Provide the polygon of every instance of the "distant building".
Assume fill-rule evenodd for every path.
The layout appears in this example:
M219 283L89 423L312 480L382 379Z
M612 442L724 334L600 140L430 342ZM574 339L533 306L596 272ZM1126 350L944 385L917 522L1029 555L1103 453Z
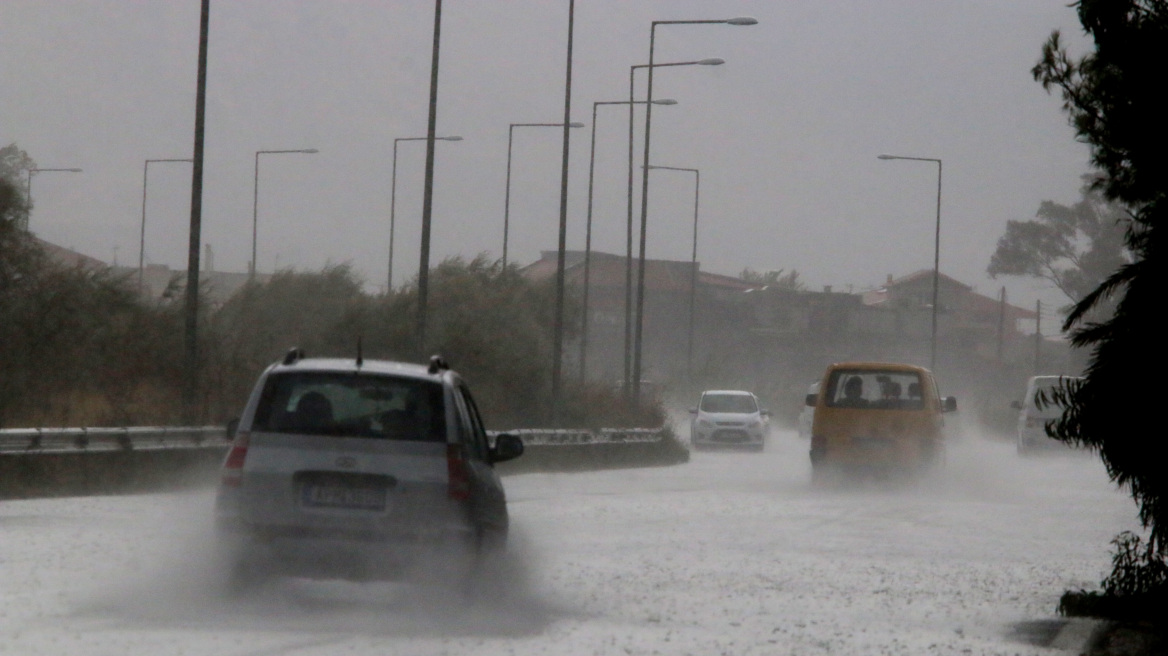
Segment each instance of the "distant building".
M173 298L182 294L186 284L186 270L172 270L168 266L159 264L147 264L141 271L136 267L112 266L100 260L33 236L34 240L53 262L66 267L76 267L88 270L109 270L113 275L124 277L128 284L138 286L141 273L140 293L144 298L158 300ZM249 274L217 271L213 270L213 258L200 274L200 293L212 303L218 305L223 304L242 288L249 281ZM262 283L270 278L271 274L256 274L256 281Z
M646 260L642 369L645 379L684 380L688 375L691 284L694 307L693 369L700 377L751 380L813 380L829 362L849 360L885 360L928 364L932 317L932 270L918 271L899 278L889 276L884 286L864 293L801 290L753 283L731 276L708 273L688 261ZM971 363L999 361L1016 353L1027 339L1019 329L1019 323L1034 320L1034 312L974 292L972 287L942 274L938 296L938 367L959 371ZM589 268L589 317L587 371L589 378L620 380L624 369L627 259L622 256L592 251ZM584 283L584 252L565 252L566 285L581 300ZM556 251L544 251L541 258L521 271L532 280L550 280L556 273ZM564 349L568 365L579 365L579 341ZM633 290L635 295L636 261L632 262Z
M140 292L144 298L159 300L180 296L185 289L188 273L184 270L172 270L168 266L159 264L147 264L141 272L141 285ZM221 305L233 296L249 282L249 273L226 272L209 270L202 270L200 274L200 294L206 297L212 304ZM115 273L126 276L131 283L137 284L139 277L138 267L112 267ZM270 279L271 275L256 273L256 282L263 283Z
M53 262L66 267L78 267L83 269L92 270L104 269L108 266L105 262L70 249L52 243L31 235L32 239Z

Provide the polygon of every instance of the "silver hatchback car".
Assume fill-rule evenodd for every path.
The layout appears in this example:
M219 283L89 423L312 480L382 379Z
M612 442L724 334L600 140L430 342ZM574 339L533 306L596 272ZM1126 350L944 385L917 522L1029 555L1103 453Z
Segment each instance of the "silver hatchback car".
M464 381L435 356L429 366L357 359L307 359L295 348L261 374L238 424L233 443L223 463L216 505L217 526L234 564L236 584L271 574L363 580L404 578L420 563L465 573L481 554L504 545L509 527L504 490L492 464L521 456L524 444L515 436L503 434L491 446L475 403Z

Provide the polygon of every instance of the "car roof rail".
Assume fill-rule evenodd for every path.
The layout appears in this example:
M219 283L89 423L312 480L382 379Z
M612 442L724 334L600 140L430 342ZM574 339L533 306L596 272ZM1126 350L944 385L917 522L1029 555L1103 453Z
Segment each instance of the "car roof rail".
M305 351L298 347L291 347L286 353L282 361L282 365L291 365L305 358Z
M440 355L435 355L431 356L428 369L428 373L432 374L436 374L443 370L449 370L450 368L446 360Z

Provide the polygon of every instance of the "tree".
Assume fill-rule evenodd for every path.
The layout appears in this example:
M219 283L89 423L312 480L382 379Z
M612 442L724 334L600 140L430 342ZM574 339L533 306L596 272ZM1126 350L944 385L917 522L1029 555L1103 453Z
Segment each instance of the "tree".
M28 213L31 209L30 199L25 198L22 183L27 177L29 171L36 168L36 162L14 143L0 149L0 178L10 183L6 198L0 198L0 216L5 220L13 220L16 225L27 225Z
M1168 361L1159 309L1164 299L1165 222L1168 216L1168 126L1161 97L1164 71L1168 63L1168 0L1081 0L1075 4L1084 30L1094 38L1095 51L1075 60L1063 49L1057 30L1050 37L1032 74L1047 90L1058 89L1078 138L1090 145L1092 164L1101 172L1095 187L1109 200L1121 203L1132 210L1124 241L1131 258L1075 304L1065 323L1075 346L1092 350L1083 381L1055 394L1069 406L1050 432L1059 439L1097 449L1113 481L1130 489L1155 554L1168 550L1168 465L1158 398L1139 394L1140 382L1159 373L1148 369ZM1090 312L1110 299L1115 301L1115 312L1103 322L1091 321Z
M1094 179L1085 175L1081 199L1070 207L1050 201L1042 201L1034 220L1025 221L1011 220L1007 222L1005 234L1000 238L986 271L993 277L1003 275L1029 277L1049 281L1073 304L1087 296L1112 272L1129 260L1124 246L1124 237L1131 217L1121 205L1106 199L1100 191L1092 187Z
M747 266L740 275L741 279L748 282L797 292L805 290L805 285L799 278L799 272L794 269L784 275L784 269L773 270L765 272L758 272Z

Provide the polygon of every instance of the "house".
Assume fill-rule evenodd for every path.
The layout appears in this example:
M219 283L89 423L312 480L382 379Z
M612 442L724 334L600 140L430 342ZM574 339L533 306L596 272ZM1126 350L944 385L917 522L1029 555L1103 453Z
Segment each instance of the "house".
M90 271L107 270L115 276L124 278L129 284L137 286L143 298L156 300L171 299L182 294L186 284L186 270L172 270L168 266L159 264L147 264L141 270L137 267L110 265L98 259L33 236L34 240L52 262L70 268L76 267ZM213 258L208 251L207 266L200 274L200 293L213 304L220 305L226 302L248 282L250 274L218 271L214 270ZM270 274L256 274L256 280L262 284L270 278Z
M701 271L699 262L646 259L642 335L642 371L645 378L661 378L684 374L691 361L691 346L694 360L704 358L708 351L709 335L717 334L727 345L740 336L731 327L746 324L748 310L739 297L754 285L737 278ZM589 378L617 381L624 378L627 340L631 352L636 323L630 322L630 334L625 338L626 316L636 317L638 260L592 250L585 267L585 252L565 251L565 283L583 303L586 275L588 280L587 335L578 321L576 347L566 350L566 359L578 366L582 360ZM557 251L542 251L540 259L522 269L522 274L532 280L550 280L556 275Z
M1024 339L1018 325L1022 322L1033 322L1037 316L1033 311L1008 304L1003 292L1001 298L995 299L975 292L972 287L943 274L938 274L937 299L938 340L951 349L975 351L986 357L996 357L1006 345ZM899 278L889 275L883 287L863 293L864 306L895 316L894 324L901 335L915 339L928 338L932 330L933 270L919 270Z

